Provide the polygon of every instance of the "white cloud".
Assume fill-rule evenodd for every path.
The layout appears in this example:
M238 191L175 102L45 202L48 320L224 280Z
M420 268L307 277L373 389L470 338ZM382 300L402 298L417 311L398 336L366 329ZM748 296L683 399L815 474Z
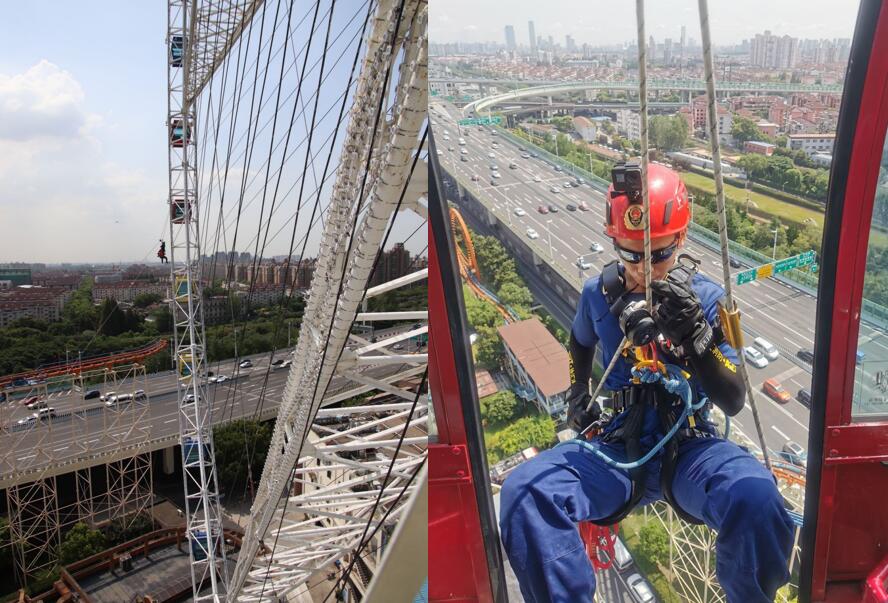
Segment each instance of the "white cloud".
M85 91L72 75L50 62L42 61L23 73L10 75L0 74L0 222L8 226L0 243L0 260L63 261L105 261L119 259L138 259L156 243L157 231L165 214L166 182L164 178L150 178L141 170L124 165L128 155L115 155L119 150L103 145L101 125L106 119L87 110Z

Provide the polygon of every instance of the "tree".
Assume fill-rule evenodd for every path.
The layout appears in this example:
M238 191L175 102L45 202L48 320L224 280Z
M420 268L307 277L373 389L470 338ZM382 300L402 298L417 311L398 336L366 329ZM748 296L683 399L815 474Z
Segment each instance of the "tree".
M639 533L639 552L654 564L665 565L669 559L669 538L664 526L659 522L651 521L644 524Z
M105 536L109 547L113 547L153 531L154 527L151 518L143 514L139 514L134 517L128 516L124 517L120 517L111 522L105 529Z
M272 427L270 423L265 423L255 420L238 420L214 428L215 461L218 473L220 490L230 493L237 491L237 487L249 478L257 485L261 477L272 435Z
M680 115L675 115L671 116L655 116L651 118L650 127L650 138L653 146L665 151L674 151L684 147L687 139L688 131L688 125L686 119Z
M74 526L65 536L59 549L60 560L62 564L67 565L79 560L101 552L106 549L106 540L104 534L98 530L93 530L83 523L78 521Z
M159 333L169 333L172 329L172 314L168 307L163 307L151 313L155 320L155 325Z
M533 302L533 296L527 288L520 284L513 282L507 282L502 285L497 293L500 300L504 305L517 309L525 308L529 309Z
M492 423L500 424L504 424L512 419L517 409L518 400L513 392L506 390L480 399L479 401L482 418Z
M753 121L744 117L736 117L732 123L731 133L734 139L741 145L747 141L753 140L760 141L766 141L770 139L764 134L761 131Z
M475 351L475 358L478 364L484 368L491 369L499 369L504 351L499 335L495 327L491 327L481 326L476 329L477 337L474 345Z
M125 314L120 308L116 300L107 297L102 303L99 315L99 333L103 335L115 336L127 331L127 320Z
M163 299L161 295L156 293L144 293L140 294L134 299L133 304L135 307L144 308L159 302Z
M529 447L548 448L555 439L555 421L547 415L539 415L531 417L523 417L499 432L491 439L490 448L493 452L503 458L513 455Z

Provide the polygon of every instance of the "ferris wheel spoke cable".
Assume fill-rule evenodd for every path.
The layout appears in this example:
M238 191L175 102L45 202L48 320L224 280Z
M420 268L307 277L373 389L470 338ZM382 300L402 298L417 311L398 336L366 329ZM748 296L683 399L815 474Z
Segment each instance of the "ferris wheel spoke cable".
M369 175L371 162L374 154L376 138L380 127L382 110L386 96L384 92L387 88L394 62L388 60L374 119L359 193L357 197L358 210L354 212L354 219L348 240L348 246L343 257L349 257L357 228L357 222L364 199L364 193ZM326 357L332 332L333 323L336 315L332 311L329 325L325 329L326 343L323 347L311 399L316 399L320 385L322 370ZM264 594L282 524L290 497L286 497L278 528L275 532L274 546L269 557L260 595ZM405 0L401 0L395 25L390 42L390 59L394 59L397 53L396 41L403 15ZM335 300L330 307L337 307L342 293L348 262L343 262L342 271L339 277L339 284ZM304 443L304 438L299 444L296 459L301 456ZM290 481L292 480L292 471Z

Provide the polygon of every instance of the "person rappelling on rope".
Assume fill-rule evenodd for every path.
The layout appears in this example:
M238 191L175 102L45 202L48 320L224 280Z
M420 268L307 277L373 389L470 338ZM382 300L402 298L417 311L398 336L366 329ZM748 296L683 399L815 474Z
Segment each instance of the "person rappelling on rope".
M736 366L737 352L723 336L718 307L725 290L696 270L697 261L681 253L690 219L687 190L676 172L653 163L648 170L652 310L645 301L644 209L639 165L621 164L615 168L606 203L605 227L619 259L606 265L601 274L586 281L570 333L570 356L574 374L568 396L568 422L581 436L544 452L518 467L502 485L500 525L503 543L527 603L593 601L596 577L577 529L578 521L607 526L620 522L634 507L665 499L686 522L703 523L716 531L717 575L730 603L773 602L777 589L790 579L787 568L794 528L772 475L751 453L720 436L708 418L712 403L731 417L744 407L745 386ZM602 405L589 394L595 346L600 348L602 363L609 368L603 387L611 393Z
M157 256L161 261L163 263L168 263L168 259L166 255L166 249L164 240L160 240L160 246L157 252Z

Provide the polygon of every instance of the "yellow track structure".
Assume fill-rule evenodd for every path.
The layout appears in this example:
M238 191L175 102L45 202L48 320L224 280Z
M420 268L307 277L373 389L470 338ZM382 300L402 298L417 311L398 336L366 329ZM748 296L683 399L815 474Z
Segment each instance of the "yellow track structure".
M461 277L473 293L478 297L491 303L504 318L510 324L514 319L507 309L497 300L491 297L476 284L476 280L480 280L480 271L477 261L474 246L469 229L459 211L454 207L450 207L449 211L452 231L454 235L454 244ZM465 250L459 244L458 238L462 239Z

